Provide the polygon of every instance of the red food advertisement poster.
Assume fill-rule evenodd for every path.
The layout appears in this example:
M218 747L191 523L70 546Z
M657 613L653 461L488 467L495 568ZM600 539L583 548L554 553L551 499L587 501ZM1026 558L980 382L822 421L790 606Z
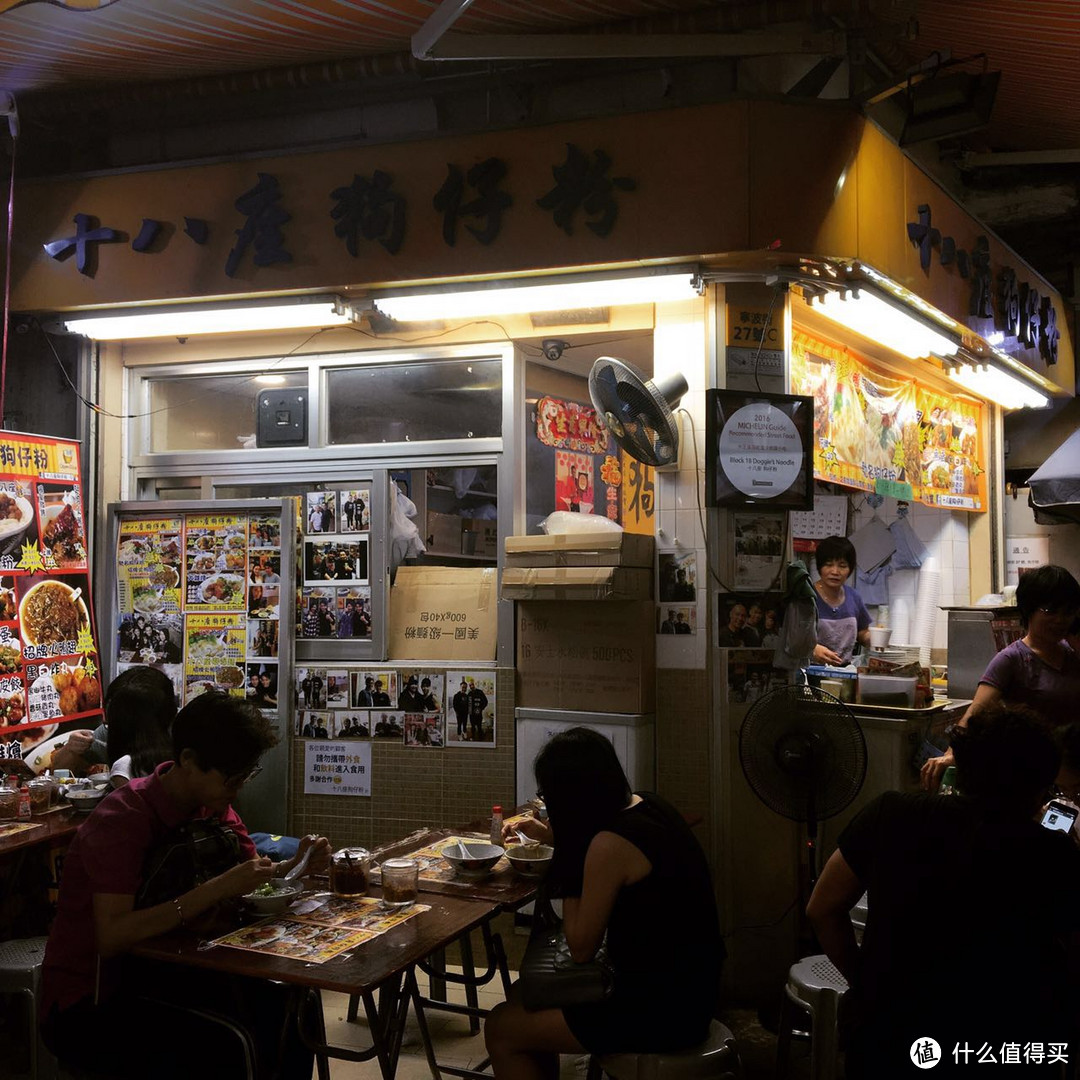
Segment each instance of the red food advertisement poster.
M557 510L588 514L593 512L595 503L593 481L594 469L593 458L586 454L557 451L556 456L555 503Z
M24 759L35 773L50 767L51 753L72 728L95 729L102 721L99 659L93 620L78 443L54 438L5 432L0 435L0 759Z

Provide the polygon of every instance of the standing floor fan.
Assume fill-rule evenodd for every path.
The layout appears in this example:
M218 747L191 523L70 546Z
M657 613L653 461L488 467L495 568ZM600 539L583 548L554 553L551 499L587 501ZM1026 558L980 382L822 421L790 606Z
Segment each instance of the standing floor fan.
M866 741L857 719L841 701L832 695L808 685L787 685L767 694L751 705L739 732L739 758L746 780L759 799L773 811L793 821L806 822L806 897L812 891L818 875L817 848L819 822L840 813L856 798L863 784L867 767Z

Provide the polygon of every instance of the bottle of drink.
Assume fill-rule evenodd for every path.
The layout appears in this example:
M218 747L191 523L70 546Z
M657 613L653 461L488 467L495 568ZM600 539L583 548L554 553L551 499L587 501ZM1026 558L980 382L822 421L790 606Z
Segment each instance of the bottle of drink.
M32 815L32 810L29 787L24 784L19 790L19 798L17 812L17 819L30 819Z
M955 783L956 770L954 766L948 766L943 775L939 790L939 794L944 795L953 795L957 794Z
M493 805L490 833L490 841L493 845L502 846L503 811L501 805Z

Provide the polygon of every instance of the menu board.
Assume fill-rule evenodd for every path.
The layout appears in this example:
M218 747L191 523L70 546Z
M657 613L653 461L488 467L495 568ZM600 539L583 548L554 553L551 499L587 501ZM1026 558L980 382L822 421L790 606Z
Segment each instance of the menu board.
M117 646L118 672L139 664L157 667L169 676L183 705L209 689L246 697L260 708L276 711L278 687L278 623L280 607L280 514L200 513L120 519L117 559Z
M96 728L101 722L101 686L94 632L78 442L6 432L0 438L0 758L15 759L45 752L62 727Z
M817 479L951 509L984 512L987 508L985 465L986 442L982 404L975 400L941 393L912 378L887 373L851 350L799 331L793 333L791 374L793 392L814 397L814 474Z

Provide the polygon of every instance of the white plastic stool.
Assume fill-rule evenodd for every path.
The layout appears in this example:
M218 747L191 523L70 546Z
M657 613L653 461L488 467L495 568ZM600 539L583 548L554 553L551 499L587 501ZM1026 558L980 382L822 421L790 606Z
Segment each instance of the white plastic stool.
M53 1071L52 1057L43 1048L39 1058L39 1044L37 1020L37 996L47 937L10 940L0 943L0 993L20 993L28 998L29 1021L27 1029L30 1052L30 1074L37 1079L39 1061L49 1064L49 1074Z
M728 1027L712 1019L706 1040L697 1046L681 1052L645 1053L619 1053L599 1055L595 1059L604 1073L614 1080L742 1080L742 1069L733 1034Z
M810 1072L811 1080L834 1080L836 1073L838 1003L848 988L847 980L824 954L805 957L791 967L781 1003L778 1038L776 1076L781 1079L787 1075L790 1042L796 1021L795 1008L809 1012L811 1044Z

